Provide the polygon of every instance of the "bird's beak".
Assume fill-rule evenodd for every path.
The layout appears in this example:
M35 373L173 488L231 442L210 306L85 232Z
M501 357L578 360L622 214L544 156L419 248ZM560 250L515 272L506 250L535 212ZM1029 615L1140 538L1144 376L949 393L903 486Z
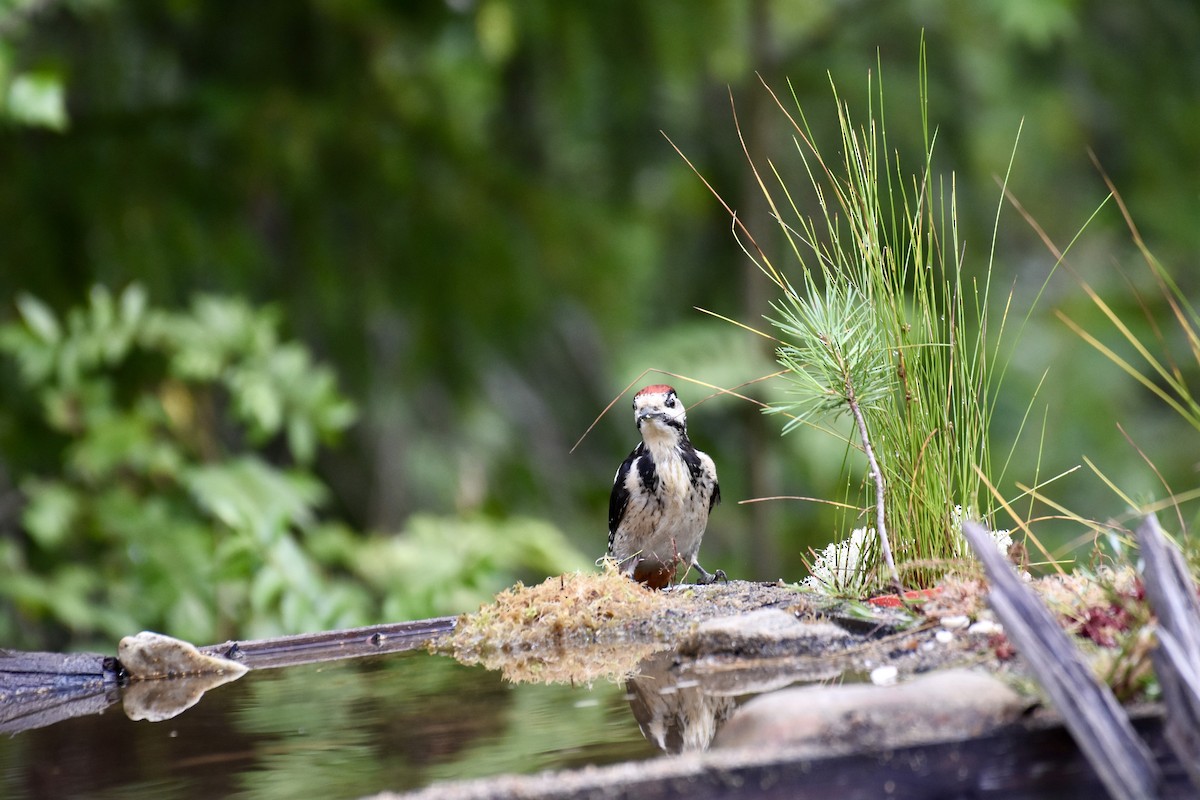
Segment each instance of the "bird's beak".
M642 422L648 419L665 419L665 413L651 409L642 409L637 415L637 422L640 427Z

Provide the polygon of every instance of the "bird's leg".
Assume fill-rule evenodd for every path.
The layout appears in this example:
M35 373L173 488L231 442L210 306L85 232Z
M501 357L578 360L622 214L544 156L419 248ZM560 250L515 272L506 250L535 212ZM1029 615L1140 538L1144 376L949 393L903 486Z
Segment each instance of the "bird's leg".
M719 569L712 573L707 572L699 563L698 560L693 560L692 564L700 573L700 577L696 582L697 584L704 585L713 583L719 580L728 583L728 579L724 570Z
M635 575L637 568L643 560L640 551L617 563L617 568L619 573L631 578Z

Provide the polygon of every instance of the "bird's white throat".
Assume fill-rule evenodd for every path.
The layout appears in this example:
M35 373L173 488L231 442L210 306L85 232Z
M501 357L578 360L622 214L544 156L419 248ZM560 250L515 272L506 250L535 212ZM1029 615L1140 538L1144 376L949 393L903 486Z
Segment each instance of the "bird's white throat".
M691 490L690 473L679 448L679 437L676 432L663 426L655 425L647 425L643 430L643 440L653 459L664 497L675 502L681 502ZM656 435L648 436L652 427Z

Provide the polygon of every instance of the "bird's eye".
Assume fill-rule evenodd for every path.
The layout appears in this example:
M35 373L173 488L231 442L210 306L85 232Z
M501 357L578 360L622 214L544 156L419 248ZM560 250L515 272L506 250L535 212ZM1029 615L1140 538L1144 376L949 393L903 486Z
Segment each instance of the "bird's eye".
M671 408L675 408L676 404L676 397L673 395L668 395L668 396L665 402L666 407Z

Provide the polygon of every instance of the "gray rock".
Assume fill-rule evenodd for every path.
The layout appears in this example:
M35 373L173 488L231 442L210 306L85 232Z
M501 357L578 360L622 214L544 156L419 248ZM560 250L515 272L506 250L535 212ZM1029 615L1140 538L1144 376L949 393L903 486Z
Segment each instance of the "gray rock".
M191 643L153 632L144 631L132 636L127 636L121 639L118 646L118 659L128 672L132 680L146 680L208 674L239 676L247 672L247 667L239 662L202 653Z
M701 623L679 648L680 654L698 657L713 655L759 656L804 655L824 652L846 643L852 637L844 629L830 623L818 622L802 622L790 613L774 608L765 608L737 615L715 618Z
M201 653L190 643L157 633L144 631L136 635L124 637L118 644L118 658L129 674L130 682L122 694L123 707L129 719L156 722L171 719L196 704L207 691L237 679L249 669L241 663Z
M976 737L1017 720L1030 703L998 679L970 670L950 670L931 674L905 684L884 687L865 684L844 685L838 687L812 686L787 689L754 698L735 712L715 738L714 748L790 747L798 749L802 755L814 757Z

